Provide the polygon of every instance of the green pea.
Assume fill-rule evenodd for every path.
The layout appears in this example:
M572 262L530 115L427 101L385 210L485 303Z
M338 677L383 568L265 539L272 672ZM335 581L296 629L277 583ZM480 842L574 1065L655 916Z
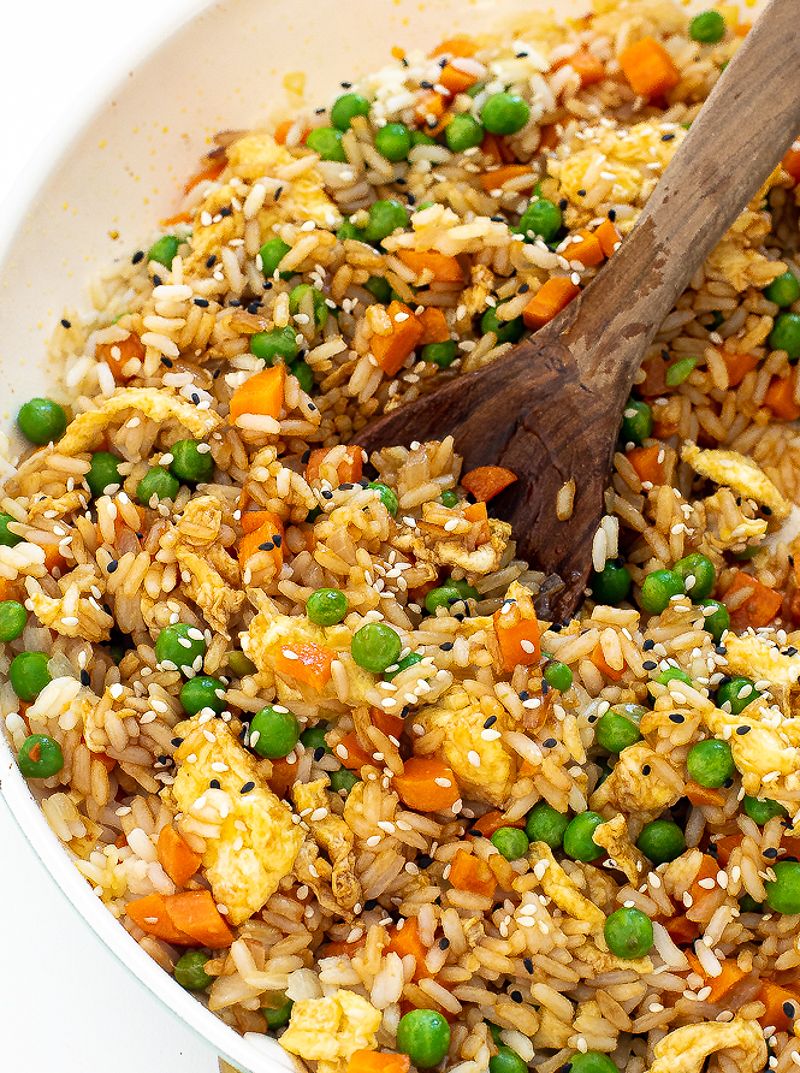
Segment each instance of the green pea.
M745 795L742 802L743 809L747 816L760 826L764 826L770 819L778 816L787 817L788 813L784 806L776 801L769 799L763 799Z
M785 312L780 314L775 320L773 328L768 338L769 344L772 350L782 350L786 352L791 362L800 358L800 313Z
M213 475L214 463L209 446L194 439L186 439L175 442L171 449L173 459L170 465L170 471L181 483L194 484L209 481Z
M27 619L27 615L24 605L14 600L0 601L0 642L9 642L18 638L24 630Z
M297 379L301 388L306 394L310 394L313 390L315 384L313 371L303 360L298 360L289 365L288 369L289 373Z
M252 717L246 743L260 756L271 759L284 758L293 750L299 739L300 729L298 721L294 714L282 705L267 705Z
M185 683L181 689L179 699L185 711L190 717L206 709L211 709L215 714L219 714L225 709L225 684L218 678L206 675L197 675Z
M532 808L527 817L525 830L528 837L531 842L543 841L552 849L555 850L561 847L566 829L569 823L568 816L559 812L543 800Z
M612 560L607 562L602 571L598 572L593 571L589 582L593 597L596 602L613 606L617 605L628 598L632 583L630 572L619 560Z
M726 27L724 17L716 10L707 10L696 15L691 21L689 27L689 34L692 39L701 43L717 43L725 36Z
M180 669L188 678L202 669L202 661L206 651L206 640L201 630L183 623L175 623L161 629L155 644L155 655L158 664L166 665L164 669Z
M618 1067L607 1055L597 1051L589 1051L581 1053L576 1053L569 1060L570 1073L620 1073Z
M493 134L504 135L511 135L522 129L528 121L530 114L529 105L519 96L505 92L499 92L488 97L481 110L481 119L487 131Z
M489 1073L527 1073L528 1069L527 1063L512 1049L504 1045L500 1045L496 1055L489 1059Z
M311 593L307 601L306 610L309 620L317 625L324 626L330 626L340 623L347 613L348 603L347 598L341 590L333 588L320 588Z
M329 774L330 787L333 792L345 793L346 796L357 783L361 781L354 773L345 768L342 768Z
M620 438L623 443L632 443L639 445L651 435L653 425L651 408L647 403L630 398L626 404L620 431Z
M714 565L706 555L699 553L693 553L677 561L672 569L683 580L685 592L690 596L693 602L697 602L709 596L713 589L716 579L716 571Z
M378 302L385 305L390 302L392 293L391 286L385 277L373 275L369 277L364 286L375 298Z
M435 140L423 131L417 130L413 130L411 133L412 148L419 145L423 145L428 146L437 144ZM423 207L430 207L431 201L426 203L422 203L417 207L417 211L421 211Z
M511 827L501 827L492 834L490 840L501 855L510 861L524 857L527 853L529 848L529 839L525 832L517 828Z
M686 845L684 833L677 824L668 820L658 819L646 824L642 830L636 844L639 850L656 865L669 862L680 856L686 850Z
M699 357L685 357L672 362L665 371L665 382L667 386L674 387L678 386L686 380L695 368L699 360Z
M359 628L353 636L351 643L351 655L357 665L374 674L379 674L398 661L402 648L402 642L396 631L386 623L378 622L370 622Z
M379 492L379 497L384 506L393 517L396 516L399 506L397 495L392 488L382 482L369 482L368 487Z
M174 500L178 493L180 486L179 480L165 468L160 466L154 466L149 468L147 472L139 482L136 489L136 498L142 506L155 506L159 502L166 499Z
M440 501L445 507L450 508L457 506L459 499L458 495L455 491L448 489L443 492L440 497Z
M483 127L472 115L466 114L455 115L447 125L444 132L445 141L449 149L455 153L460 153L466 150L480 145L483 140L485 132Z
M689 777L701 786L709 788L717 788L722 786L736 773L729 743L716 739L707 739L694 745L689 751L686 761Z
M286 1026L289 1022L294 1001L284 996L279 1004L273 1007L269 1006L262 1007L262 1012L268 1027L273 1031Z
M16 523L17 519L10 515L5 513L0 513L0 546L13 547L20 543L24 538L8 529L9 523Z
M532 237L538 237L547 242L552 242L560 230L563 222L562 213L558 205L548 199L539 197L531 200L522 215L516 230L527 238Z
M319 127L309 132L306 138L307 147L318 154L322 160L341 162L347 162L347 157L342 142L342 132L332 127Z
M297 314L309 295L311 296L314 320L317 326L324 327L327 322L329 314L329 308L323 293L309 284L300 284L292 289L289 296L289 307L291 315Z
M178 237L173 235L163 235L153 243L146 256L147 262L155 262L160 264L169 270L176 255L180 244Z
M202 991L209 987L214 978L205 972L205 966L210 959L209 955L200 950L189 950L182 955L175 964L173 971L175 980L184 988L189 991L196 992Z
M300 741L306 749L313 751L318 749L322 749L327 753L331 753L331 749L326 740L325 736L329 728L329 724L324 722L311 727L306 728L300 735Z
M227 663L229 668L235 676L240 678L245 676L254 674L257 670L257 666L241 651L235 650L227 653Z
M721 602L711 599L700 600L699 606L704 609L704 619L703 626L712 636L715 642L719 642L722 636L730 627L730 616L726 606Z
M565 664L556 660L549 660L545 665L543 678L553 688L565 693L571 688L573 681L573 671Z
M47 666L48 658L46 653L25 651L16 655L11 662L8 673L8 677L15 694L23 701L28 702L33 701L52 679Z
M65 410L50 398L36 397L23 404L17 415L17 425L24 436L32 443L38 445L44 445L56 441L62 437L67 427L67 416Z
M422 1069L427 1069L439 1064L446 1057L450 1044L450 1028L445 1018L437 1011L425 1009L414 1009L400 1018L396 1035L397 1048L401 1052L409 1055L413 1064Z
M739 905L741 913L763 912L763 904L756 902L750 895L746 894L739 899Z
M772 868L775 874L775 880L765 882L766 896L767 905L774 911L782 914L793 915L800 913L800 862L792 861L780 861L773 864Z
M672 681L678 681L688 685L692 685L692 678L682 669L675 666L670 666L654 677L654 681L665 686Z
M736 676L724 680L717 689L716 700L717 706L736 715L740 714L747 706L763 694L756 689L752 679L742 676Z
M767 299L780 307L789 307L800 298L800 281L790 270L775 278L765 290L764 294Z
M363 232L353 224L351 220L345 219L336 231L337 238L341 241L351 240L366 241Z
M659 569L652 572L645 578L641 588L640 597L640 602L643 609L651 614L661 614L669 605L672 597L684 593L683 581L674 571L666 569Z
M490 307L484 313L481 319L481 332L486 333L491 332L495 334L498 344L515 343L522 337L524 330L524 322L521 316L510 320L500 320L495 308Z
M334 127L343 132L349 129L352 119L356 116L368 116L370 111L370 101L362 95L355 92L348 92L338 97L331 108L330 115L331 121Z
M104 494L108 486L120 486L122 479L119 472L120 458L108 452L102 451L92 453L90 467L84 478L93 496L98 497Z
M405 228L408 224L408 213L405 207L395 199L382 199L374 202L370 207L368 213L368 221L364 231L364 237L369 242L379 242L390 235L399 228Z
M410 130L405 124L397 122L388 123L376 131L374 140L376 149L383 157L391 162L398 162L407 159L412 146Z
M261 269L265 279L272 279L279 266L280 262L291 250L291 246L276 235L262 245L258 255L261 261ZM288 278L293 273L282 273L280 278Z
M421 360L430 363L435 364L442 368L447 368L454 362L457 356L457 344L453 339L435 343L430 343L423 346L420 355Z
M565 829L563 839L563 847L566 854L573 859L587 863L595 860L602 856L605 851L595 843L592 836L597 827L604 822L603 818L594 811L586 811L577 815L570 821Z
M596 740L599 746L611 753L618 754L641 739L641 735L638 725L638 721L631 717L631 712L622 709L638 709L639 719L643 710L635 705L618 705L603 714L597 722L595 729Z
M287 326L282 328L274 328L267 331L255 333L250 338L250 352L271 366L278 360L289 362L296 358L299 352L296 329Z
M606 920L604 927L604 936L610 951L620 958L633 960L646 956L653 946L654 936L652 923L645 913L633 907L619 909L612 913Z
M482 81L475 83L464 91L468 96L474 99L482 92L485 87L486 83Z
M437 608L441 607L449 609L454 604L462 602L470 598L477 599L479 594L470 586L470 592L466 594L451 581L444 585L431 590L426 594L424 605L429 614L435 615Z
M420 654L412 652L401 659L397 664L394 670L391 669L392 665L385 671L383 676L386 681L391 681L399 674L403 671L412 666L419 664L423 658Z
M64 759L63 752L59 743L49 736L40 734L32 734L24 741L18 753L18 765L21 772L26 778L49 778L59 773L64 765Z

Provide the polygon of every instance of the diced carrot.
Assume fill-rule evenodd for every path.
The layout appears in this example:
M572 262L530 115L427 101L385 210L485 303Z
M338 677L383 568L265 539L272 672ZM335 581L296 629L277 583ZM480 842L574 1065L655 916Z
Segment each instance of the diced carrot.
M704 985L711 989L706 1001L714 1003L718 1002L728 994L747 974L740 968L735 960L727 959L722 962L722 972L717 976L710 976L705 973L699 960L691 951L686 951L685 955L693 971L704 980Z
M531 616L523 616L519 604L515 602L510 604L505 604L495 612L493 619L494 629L498 644L504 670L511 672L517 665L530 666L538 662L541 653L540 644L541 631L535 612L531 609Z
M293 119L285 119L278 124L273 135L274 139L278 144L283 145L285 144L288 133L292 126L294 121Z
M4 601L12 599L16 599L19 591L18 585L6 578L0 576L0 601Z
M401 62L405 58L406 54L405 50L399 46L395 45L391 47L390 52L393 57Z
M506 819L503 813L498 810L490 810L473 823L470 829L471 834L477 833L484 837L489 838L498 830L503 827L509 827L524 828L525 824L524 819L516 820L510 820Z
M280 570L283 564L283 546L284 528L281 519L275 514L269 511L260 511L256 513L264 514L264 519L259 527L243 535L239 542L238 557L239 564L243 569L251 558L261 551L267 551L273 561L276 573Z
M518 480L517 476L509 469L499 466L482 466L474 469L464 474L461 479L462 486L477 500L486 503Z
M780 593L766 586L754 577L742 571L737 571L733 581L721 599L727 605L734 595L746 589L752 589L751 594L736 608L730 612L732 629L740 630L750 627L759 628L768 625L775 617L781 608L782 598Z
M597 228L594 233L606 258L610 258L617 248L621 240L621 236L615 225L610 219L605 219Z
M530 166L521 164L507 164L486 172L479 176L479 181L484 190L488 193L502 188L508 182L523 175L531 174Z
M117 760L111 757L106 752L92 752L92 758L100 762L108 773L114 770L117 764Z
M139 336L132 331L126 339L113 343L98 343L95 349L95 356L98 361L104 361L110 368L115 381L128 380L127 374L123 373L123 368L129 360L135 358L141 361L145 355L145 348Z
M187 223L191 222L192 217L190 213L183 211L161 219L160 223L162 227L172 227L180 223Z
M689 908L691 912L698 909L706 898L714 891L714 887L700 886L701 882L716 878L720 870L718 863L710 854L703 854L701 863L697 873L689 888L692 904Z
M358 950L363 948L366 943L366 930L359 938L351 941L331 941L326 943L324 947L325 956L329 955L334 956L345 956L352 957Z
M540 128L540 140L538 148L539 153L555 149L560 140L560 136L557 123L551 123Z
M698 806L705 805L717 807L722 807L726 799L724 794L719 790L714 788L704 787L692 780L688 780L686 784L686 796L693 805Z
M783 835L781 841L780 848L782 852L782 856L792 857L800 860L800 838L791 836Z
M734 850L741 845L743 837L742 833L738 833L724 836L716 841L717 860L722 867L726 867Z
M479 502L471 505L464 508L463 512L465 519L471 522L484 521L488 521L488 512L484 502Z
M662 97L675 87L680 82L680 74L667 50L652 36L648 36L627 47L618 57L621 69L630 86L637 95L650 99Z
M782 167L790 176L796 184L800 182L800 140L796 140L786 153L782 161Z
M596 234L582 228L576 233L580 237L579 241L572 242L565 246L561 251L568 261L577 261L585 267L591 267L601 265L605 258L601 244Z
M246 534L252 533L266 523L272 521L277 517L273 512L263 509L248 511L242 513L240 523L243 533Z
M645 380L636 386L638 390L645 398L653 398L663 395L666 389L665 375L666 371L666 362L661 356L653 356L642 363L642 369L645 373Z
M230 420L235 423L242 415L268 416L277 419L280 415L284 403L286 368L282 362L277 364L258 373L248 379L235 390L229 404Z
M158 838L157 847L158 860L167 874L177 886L184 886L187 882L197 871L201 862L201 856L192 850L186 841L175 829L172 825L168 824L162 828Z
M337 464L336 473L340 484L347 483L357 483L361 478L363 470L363 453L361 448L357 446L348 446L343 459ZM310 454L306 466L305 475L307 482L313 482L319 480L323 463L331 448L316 448Z
M516 163L516 157L513 150L506 139L490 133L486 133L481 144L481 151L486 158L498 165Z
M602 81L605 76L605 68L602 62L586 48L582 48L570 56L560 60L553 64L553 71L568 64L579 74L582 88Z
M184 194L187 194L202 181L208 180L212 181L217 179L224 170L227 165L227 160L224 155L219 159L215 159L210 161L188 179L185 184L183 190Z
M580 288L564 275L547 279L523 310L523 319L526 326L530 329L537 329L550 322L580 293Z
M211 892L207 890L193 890L179 893L165 897L165 909L174 927L190 936L195 943L213 949L229 947L234 939L233 933L218 910Z
M639 447L633 448L626 453L626 457L636 471L639 478L643 483L647 482L654 486L662 485L665 479L664 466L662 458L663 448L659 443L646 447Z
M390 928L390 940L387 947L388 951L396 953L402 958L410 954L415 958L416 967L413 976L414 980L432 976L426 965L426 957L429 951L421 941L418 925L416 919L412 917L405 919L402 928Z
M428 133L434 136L434 132L438 133L445 122L448 114L446 110L447 99L440 93L430 90L422 96L415 107L415 116L420 126Z
M415 315L409 307L398 301L392 301L387 310L391 323L391 331L389 335L373 335L370 344L375 359L388 376L394 376L417 345L422 334L422 327Z
M62 572L66 566L66 559L61 553L57 544L48 544L44 546L45 557L44 565L50 575L57 569Z
M770 1025L777 1030L791 1032L795 1022L800 1016L800 995L772 981L763 980L756 998L765 1005L765 1013L758 1018L760 1025L765 1028Z
M785 378L773 377L768 387L763 401L770 409L775 416L783 420L792 421L800 418L800 406L795 400L796 374L794 370Z
M749 353L743 354L733 353L724 349L721 354L727 370L729 387L736 387L742 382L747 373L756 367L760 360L758 356Z
M443 86L453 95L464 92L477 82L477 76L461 70L449 62L441 70L438 78L437 83Z
M452 282L459 283L463 282L463 273L457 258L432 251L399 250L397 254L400 261L416 273L418 277L425 275L425 281L446 282Z
M476 41L468 35L457 35L443 41L430 53L431 57L447 54L452 56L462 58L472 57L477 52L478 46Z
M174 924L167 910L167 898L162 894L154 893L132 901L126 907L126 913L143 932L174 945L195 945L194 938Z
M625 668L620 669L612 668L606 661L601 644L598 642L590 656L591 661L606 677L615 682L620 681L624 674Z
M698 937L700 930L699 925L695 922L688 919L685 914L670 918L663 925L672 939L679 946L688 944L692 942Z
M271 760L272 770L268 780L270 787L277 796L283 798L287 793L290 787L298 780L298 768L296 762L289 762L284 758Z
M419 340L419 345L423 346L432 343L444 342L450 340L450 333L445 315L442 309L434 306L425 308L416 318L422 327L422 333Z
M404 732L405 726L403 718L397 715L392 714L378 707L371 707L370 712L370 720L373 726L374 726L389 737L394 738L399 741Z
M366 765L375 765L374 755L362 746L357 736L353 731L343 736L335 751L335 755L347 769L357 771Z
M743 22L737 24L733 29L734 34L737 36L743 37L747 35L752 28L752 24L748 22Z
M309 642L281 646L275 656L274 664L276 672L284 676L292 678L319 691L331 680L331 665L336 656L335 652L327 647Z
M400 797L407 806L420 812L437 812L449 809L460 798L460 793L453 770L441 761L431 757L413 757L405 763L403 772L393 777L393 785Z
M346 1073L409 1073L410 1067L410 1059L408 1055L398 1053L382 1052L371 1050L358 1050L353 1053L348 1062Z
M459 848L452 861L448 878L451 885L457 889L480 895L484 897L493 898L496 890L497 882L488 864L483 860Z
M658 417L654 416L653 425L653 437L664 440L676 434L678 430L678 421L674 418Z

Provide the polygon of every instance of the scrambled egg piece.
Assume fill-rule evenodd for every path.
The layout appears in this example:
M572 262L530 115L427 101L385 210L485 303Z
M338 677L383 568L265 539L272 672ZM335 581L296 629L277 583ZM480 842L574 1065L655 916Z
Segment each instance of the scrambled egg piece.
M129 409L137 410L155 422L161 424L173 419L181 424L197 439L204 439L222 423L222 419L212 410L201 410L195 405L164 389L130 387L119 389L96 409L79 414L70 424L57 447L59 454L72 455L89 450L117 415Z
M331 810L331 795L327 792L328 778L324 777L307 784L298 783L293 786L291 792L296 809L308 825L313 839L328 857L328 862L316 855L314 862L317 878L309 868L312 879L316 878L315 889L319 882L329 882L333 897L338 906L349 911L362 899L361 886L355 874L354 835L347 822ZM320 820L313 817L317 809L327 813Z
M638 885L650 867L646 858L631 842L625 817L620 813L611 820L599 825L592 835L593 842L604 848L619 870L623 872L631 884Z
M559 909L574 919L588 923L592 932L602 932L605 921L605 914L580 892L576 884L557 861L548 845L543 842L536 842L531 844L529 856L532 870L539 880L543 891Z
M317 1073L343 1073L349 1060L355 1051L375 1048L377 1034L383 1015L370 1002L353 992L342 989L327 997L299 1000L294 1003L288 1026L280 1041L284 1049L304 1059L318 1062Z
M718 449L702 450L694 444L688 443L682 449L681 456L699 475L732 489L741 496L751 499L771 510L773 516L779 519L786 517L791 512L791 505L782 495L774 484L756 463L735 451Z
M508 713L494 697L478 698L470 695L464 688L455 686L435 704L420 708L414 719L428 731L438 729L443 731L442 753L445 761L453 770L461 790L469 797L485 801L497 806L503 805L510 794L516 772L515 759L500 738L489 732L484 738L485 724L490 715L497 718L491 730L501 734L508 726Z
M760 1073L767 1063L767 1050L762 1029L757 1021L736 1017L728 1022L715 1022L687 1025L671 1031L653 1047L655 1059L647 1073L701 1073L707 1058L717 1051L730 1048L739 1048L744 1052L741 1063L736 1066L743 1073Z
M775 640L763 635L747 634L741 637L729 632L725 639L727 670L728 674L748 676L756 680L762 679L776 685L797 688L800 675L800 654L792 656L783 653Z
M184 582L185 593L201 608L209 625L226 637L229 617L240 610L245 598L244 592L238 590L240 575L238 564L218 541L224 515L219 502L213 496L202 496L190 501L176 524L177 541L174 549Z
M200 715L176 726L175 733L184 740L173 755L178 769L171 792L179 809L187 815L204 818L213 796L219 819L219 833L208 837L202 864L216 900L228 908L227 920L234 925L240 924L259 910L277 889L281 879L290 873L303 839L301 828L294 823L290 810L267 786L254 759L241 745L227 724L220 719L203 721ZM219 781L220 790L208 790L211 779ZM243 794L242 787L251 782L255 786Z
M737 768L741 774L744 791L751 796L767 796L780 799L781 789L774 773L783 778L787 789L800 786L800 718L784 716L776 705L768 706L761 700L756 700L736 716L716 708L704 714L704 722L713 735L728 741ZM736 733L739 727L749 728L745 734Z
M92 564L82 564L58 580L62 595L58 598L47 595L38 581L30 577L25 580L29 606L41 623L63 636L83 639L96 643L108 639L114 620L101 606L90 590L96 588L103 592L104 583Z
M87 491L83 489L75 489L57 497L42 495L38 496L31 501L28 507L28 517L30 521L37 517L47 514L48 518L59 517L74 511L86 509L89 496Z
M707 525L705 537L706 541L722 550L733 548L749 542L758 543L766 534L769 525L765 518L749 518L743 509L744 504L737 500L730 488L721 488L704 499L702 505L706 513ZM736 519L732 527L727 519L732 512ZM716 526L716 536L713 530Z
M591 808L600 811L609 805L619 811L630 813L635 812L646 813L649 820L678 801L683 793L682 779L676 772L674 782L668 782L656 775L652 766L659 758L645 742L638 742L622 751L608 778L592 794Z

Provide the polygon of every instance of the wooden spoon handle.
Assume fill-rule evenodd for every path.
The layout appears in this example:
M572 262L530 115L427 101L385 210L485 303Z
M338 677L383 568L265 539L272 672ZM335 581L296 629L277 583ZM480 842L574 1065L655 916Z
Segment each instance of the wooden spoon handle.
M798 0L771 0L712 92L640 216L637 226L594 283L588 287L569 319L565 339L581 369L581 379L594 390L625 397L644 349L700 264L758 190L800 130L800 37Z

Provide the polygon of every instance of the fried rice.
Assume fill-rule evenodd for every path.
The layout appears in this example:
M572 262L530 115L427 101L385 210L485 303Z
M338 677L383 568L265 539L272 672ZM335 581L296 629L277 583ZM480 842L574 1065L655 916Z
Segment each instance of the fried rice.
M7 473L0 495L7 535L0 549L1 598L25 603L26 625L0 652L0 705L10 742L36 765L32 734L59 745L64 763L53 775L30 778L47 820L98 897L167 973L188 950L201 950L198 1000L242 1034L277 1034L288 1050L320 1073L408 1070L397 1028L413 1010L437 1010L450 1025L443 1069L483 1073L502 1046L539 1073L606 1057L627 1073L790 1070L799 1064L798 917L776 895L776 865L797 860L800 795L798 535L800 390L792 354L775 346L778 317L800 313L800 299L783 308L764 293L775 279L800 271L797 255L800 151L796 146L697 273L657 333L633 389L646 423L620 442L594 547L592 590L572 621L536 618L551 580L515 556L514 533L473 495L450 440L387 449L368 458L346 445L366 422L449 379L498 359L537 318L535 299L552 278L579 292L615 252L747 29L726 4L724 36L707 44L693 38L686 11L664 0L596 1L592 15L565 27L537 18L498 38L455 37L430 54L410 53L343 90L365 96L369 114L355 114L327 160L305 145L310 130L331 127L330 104L262 130L222 132L151 248L135 251L91 287L92 312L66 311L51 341L71 422L60 440L29 451ZM522 128L453 152L446 131L456 116L482 117L486 101L505 91L525 101ZM588 857L522 833L541 803L567 818L597 814ZM711 567L713 605L691 599L694 575L655 612L643 582L696 553ZM609 949L607 917L636 908L652 923L652 945L639 957ZM636 847L647 824L662 818L679 827L685 846L659 864ZM21 652L47 653L47 684L23 702L8 675ZM686 760L700 741L718 742L731 766L723 781L691 779ZM380 624L397 640L391 664L368 668L355 635ZM375 149L376 133L392 122L424 135L395 163ZM625 57L642 42L670 77L643 93ZM519 221L537 199L557 208L562 224L548 242ZM309 618L308 597L323 588L345 595L342 617L323 625ZM116 455L118 479L93 494L86 479L97 451ZM216 700L193 711L183 686L200 675L217 679ZM598 728L609 713L625 720L633 741L614 752ZM266 711L291 733L284 753L251 727ZM181 478L176 445L189 438L203 479ZM176 478L163 499L140 486L153 466ZM162 638L181 623L187 663L165 656ZM390 201L400 223L378 238L374 204ZM557 515L568 524L575 484L560 491ZM750 680L733 699L722 691L736 675ZM627 591L605 604L612 572Z

